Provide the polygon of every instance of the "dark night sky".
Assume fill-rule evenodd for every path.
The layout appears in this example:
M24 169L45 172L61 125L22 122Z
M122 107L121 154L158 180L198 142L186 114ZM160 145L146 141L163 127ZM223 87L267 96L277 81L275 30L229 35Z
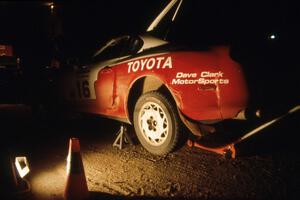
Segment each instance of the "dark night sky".
M146 28L161 9L160 9L165 3L162 4L160 0L134 1L135 0L123 1L111 0L109 1L80 1L73 2L65 1L58 1L55 5L54 13L51 13L49 6L45 6L45 1L10 1L0 2L0 18L6 20L2 20L0 28L0 43L5 43L12 44L18 53L26 57L37 57L46 61L48 52L51 47L53 33L62 33L65 42L70 50L78 49L78 54L94 48L100 44L106 39L126 33L135 32L143 32ZM53 27L57 27L60 23L63 29L57 28L53 32Z
M56 29L55 33L62 33L63 40L67 45L69 50L75 50L77 54L83 54L98 46L106 39L126 33L138 33L143 32L154 18L168 1L164 0L112 0L106 1L102 0L100 1L56 1L54 14L50 12L49 6L45 6L45 1L5 1L0 2L0 17L2 20L0 30L0 42L13 44L16 50L22 55L29 57L38 57L42 60L47 60L49 56L49 49L51 49L53 32L51 29L58 20L62 26L62 29ZM279 35L277 43L281 45L285 45L296 46L299 33L298 29L299 23L299 8L287 1L264 0L259 1L219 0L212 0L208 1L203 1L203 10L198 12L203 12L204 19L199 19L196 28L205 28L206 25L215 26L220 30L220 35L230 34L231 39L233 38L235 42L248 44L250 45L268 42L267 39L269 33L275 33Z

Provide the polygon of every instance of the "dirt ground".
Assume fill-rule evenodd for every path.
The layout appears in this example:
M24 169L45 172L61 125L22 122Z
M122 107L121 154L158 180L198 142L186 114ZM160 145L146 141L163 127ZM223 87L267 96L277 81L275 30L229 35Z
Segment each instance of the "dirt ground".
M239 153L237 158L233 160L202 150L190 148L186 145L177 151L166 156L156 156L152 155L142 148L140 144L134 145L125 145L122 150L112 146L119 124L112 120L91 117L85 118L74 118L58 122L44 123L34 120L28 115L15 116L6 111L2 113L1 135L9 129L12 139L17 135L21 138L16 145L19 151L28 156L31 166L31 174L27 178L31 184L31 193L21 197L27 199L63 199L63 194L66 182L66 160L68 149L68 142L70 137L79 137L81 146L81 153L91 199L209 199L299 199L300 191L300 162L295 134L298 132L292 128L299 128L299 114L295 115L273 128L260 135L253 138L247 142L236 146Z

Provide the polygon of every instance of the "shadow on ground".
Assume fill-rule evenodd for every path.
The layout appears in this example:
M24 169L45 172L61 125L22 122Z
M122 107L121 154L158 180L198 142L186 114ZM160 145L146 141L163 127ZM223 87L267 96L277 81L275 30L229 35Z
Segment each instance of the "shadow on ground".
M277 155L283 153L287 155L299 155L300 150L299 146L298 133L300 129L300 112L299 112L293 114L279 121L275 124L261 131L256 135L236 145L240 156L245 157L249 156L268 155Z

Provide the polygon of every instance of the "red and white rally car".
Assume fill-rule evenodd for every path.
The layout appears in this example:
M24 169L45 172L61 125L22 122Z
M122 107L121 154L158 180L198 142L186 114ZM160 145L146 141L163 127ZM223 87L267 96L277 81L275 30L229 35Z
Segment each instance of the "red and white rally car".
M142 145L151 153L160 155L172 152L181 141L184 132L179 130L182 123L196 135L201 134L198 124L212 124L222 120L235 118L246 109L248 101L248 91L241 65L230 58L229 46L215 46L204 49L189 49L182 46L174 47L167 37L163 39L156 37L157 33L165 28L166 20L175 22L186 6L195 6L187 4L192 2L198 5L198 1L171 0L149 27L146 34L137 36L127 35L112 39L95 53L90 64L82 66L75 66L67 72L68 76L63 76L62 94L69 104L78 111L97 114L111 118L134 125L137 136Z

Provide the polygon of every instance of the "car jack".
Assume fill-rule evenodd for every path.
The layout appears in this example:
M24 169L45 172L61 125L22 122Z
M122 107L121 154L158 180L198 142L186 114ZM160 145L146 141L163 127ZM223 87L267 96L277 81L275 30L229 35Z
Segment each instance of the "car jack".
M300 110L300 105L298 105L291 109L286 113L267 122L259 126L245 134L241 137L239 138L235 141L231 143L216 147L209 147L205 145L195 141L190 140L190 138L187 142L188 147L195 147L212 152L225 156L225 158L229 158L234 159L236 158L236 152L235 145L247 139L256 134L260 133L260 131L276 123L291 114L299 110Z
M121 124L120 129L117 133L116 136L117 134L117 136L113 144L113 147L117 147L121 150L123 148L123 144L132 144L132 141L128 134L126 126L123 124Z

